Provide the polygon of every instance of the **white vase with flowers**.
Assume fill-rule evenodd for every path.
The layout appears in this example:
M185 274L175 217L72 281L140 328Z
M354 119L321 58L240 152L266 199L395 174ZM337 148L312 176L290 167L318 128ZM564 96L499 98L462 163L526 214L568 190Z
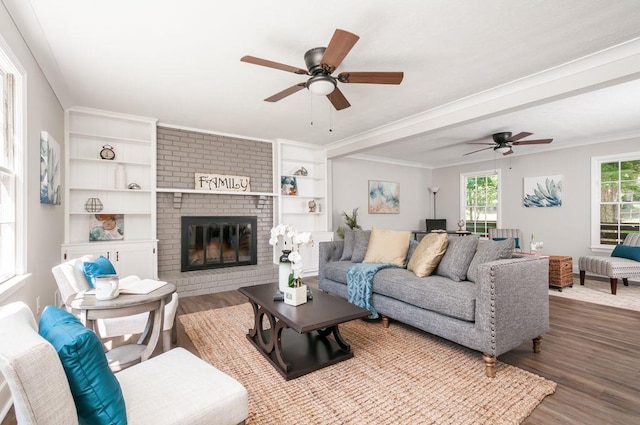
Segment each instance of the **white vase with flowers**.
M296 305L306 302L306 285L303 291L299 290L303 285L302 256L300 252L300 247L314 244L310 232L302 232L298 233L293 227L285 224L280 224L271 229L269 243L273 246L278 246L282 251L279 264L279 290L285 294L284 299L286 303ZM292 300L293 295L290 295L289 303L287 300L287 293L296 292L295 300ZM300 302L302 292L304 292L304 301ZM294 291L289 290L293 288L298 290Z

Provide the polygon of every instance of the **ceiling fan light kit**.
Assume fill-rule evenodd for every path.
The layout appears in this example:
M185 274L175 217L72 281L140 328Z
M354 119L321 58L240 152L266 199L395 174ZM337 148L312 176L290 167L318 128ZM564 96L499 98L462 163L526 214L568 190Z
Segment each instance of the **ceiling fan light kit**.
M403 79L403 72L341 72L337 78L331 75L339 66L358 40L359 36L337 28L327 47L318 47L308 50L304 56L305 64L307 70L251 56L242 56L241 61L297 74L310 76L307 82L299 83L265 99L268 102L276 102L306 87L313 94L326 96L337 111L350 107L349 103L338 87L338 82L345 84L353 83L362 84L390 84L399 85Z

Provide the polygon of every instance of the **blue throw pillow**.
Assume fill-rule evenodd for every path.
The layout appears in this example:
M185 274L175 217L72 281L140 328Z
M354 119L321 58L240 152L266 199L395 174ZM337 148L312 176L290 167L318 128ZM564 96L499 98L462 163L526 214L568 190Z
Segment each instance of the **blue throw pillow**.
M101 255L93 261L88 261L84 262L83 266L83 270L86 278L89 284L93 288L95 288L95 278L99 276L106 275L112 275L117 273L111 262L105 257Z
M631 246L619 244L614 249L611 254L612 257L616 257L625 258L633 260L640 262L640 247L635 246Z
M519 240L519 239L517 236L515 239L514 237L515 244L514 249L520 249ZM506 238L493 238L494 241L502 241L508 239Z
M125 404L120 385L113 373L109 368L102 344L96 334L82 325L78 319L66 311L53 306L46 306L39 321L39 334L51 343L57 351L66 374L75 403L79 421L83 425L96 424L127 425Z

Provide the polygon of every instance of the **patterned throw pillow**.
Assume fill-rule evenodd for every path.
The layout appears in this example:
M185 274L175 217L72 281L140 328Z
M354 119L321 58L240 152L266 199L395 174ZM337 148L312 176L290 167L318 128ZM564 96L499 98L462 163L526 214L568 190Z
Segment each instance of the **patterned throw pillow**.
M408 263L407 269L413 271L417 277L424 277L429 276L438 265L447 250L448 242L448 238L446 233L430 233L423 237Z
M476 251L479 239L478 235L470 235L468 236L458 236L449 238L449 244L446 251L435 272L439 276L447 277L455 281L461 281L466 279L467 271Z
M344 230L344 246L342 255L339 261L344 261L351 260L355 241L355 233L353 229L348 228Z
M514 246L514 238L506 238L506 239L499 241L494 240L480 241L475 254L469 266L467 273L467 280L474 282L477 280L478 268L479 265L485 263L502 259L507 259L512 258Z
M368 246L371 230L354 230L355 234L354 235L354 247L351 259L352 262L357 263L361 263L364 259Z

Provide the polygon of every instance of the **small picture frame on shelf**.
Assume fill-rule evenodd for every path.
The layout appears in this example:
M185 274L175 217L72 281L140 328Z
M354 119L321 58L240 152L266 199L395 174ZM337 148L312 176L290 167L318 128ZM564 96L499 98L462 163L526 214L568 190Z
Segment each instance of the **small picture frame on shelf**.
M281 194L288 196L298 196L297 182L297 178L294 176L281 176Z
M89 236L89 242L100 241L124 240L124 214L94 214L90 223Z

